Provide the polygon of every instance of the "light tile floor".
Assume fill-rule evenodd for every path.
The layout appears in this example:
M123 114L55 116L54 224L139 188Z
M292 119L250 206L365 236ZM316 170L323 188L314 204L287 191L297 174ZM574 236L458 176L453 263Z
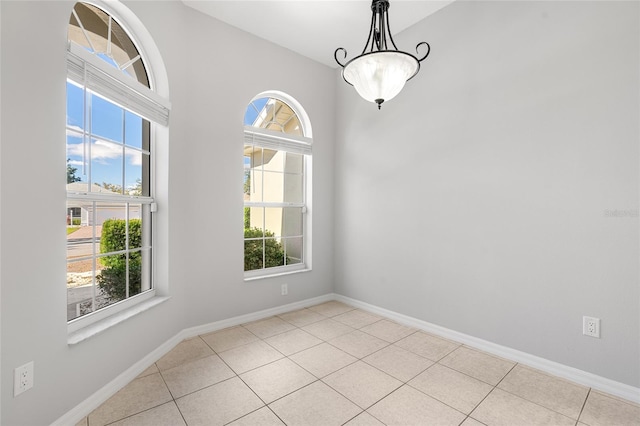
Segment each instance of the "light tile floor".
M570 425L575 426L640 425L640 405L635 404L391 321L338 302L333 301L300 310L185 340L79 423L84 426L107 425L231 425L236 426L291 425L346 426L405 425Z

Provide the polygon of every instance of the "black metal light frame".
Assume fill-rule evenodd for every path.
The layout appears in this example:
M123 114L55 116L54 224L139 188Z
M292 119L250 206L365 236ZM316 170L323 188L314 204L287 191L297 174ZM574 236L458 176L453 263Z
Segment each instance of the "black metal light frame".
M420 71L420 63L430 54L430 45L426 42L421 42L416 45L416 54L419 54L418 49L423 45L427 45L427 50L425 54L419 58L415 55L399 50L394 41L390 30L388 13L389 5L389 0L372 0L371 8L372 12L370 31L364 48L361 54L345 63L342 63L338 58L338 51L344 52L343 59L346 59L347 53L346 49L340 47L335 50L334 54L334 58L338 64L343 68L343 78L348 84L353 85L344 76L344 69L355 60L367 55L375 54L381 52L391 52L403 54L410 56L416 61L417 65L415 73L408 78L407 81L414 77ZM380 110L383 100L378 99L376 102ZM387 39L391 42L393 49L388 48Z

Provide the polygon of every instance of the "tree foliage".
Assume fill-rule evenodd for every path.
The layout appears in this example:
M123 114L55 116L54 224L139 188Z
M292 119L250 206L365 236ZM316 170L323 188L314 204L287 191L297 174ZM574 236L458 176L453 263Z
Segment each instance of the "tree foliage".
M244 194L248 195L250 194L251 182L251 175L249 170L245 170L244 180L243 191L244 189Z
M99 286L107 295L110 299L115 301L124 299L126 295L127 253L101 257L100 261L105 268L96 276ZM126 250L126 236L127 228L125 219L109 219L103 222L100 243L100 253L107 253ZM129 296L141 293L141 271L142 261L140 252L128 253L129 265ZM140 219L129 219L129 248L141 247L142 237L142 224Z
M254 227L255 228L245 228L244 233L245 240L244 255L244 270L246 271L285 265L285 254L281 243L274 238L275 234L267 230L264 231L264 239L262 239L263 235L262 229ZM247 240L251 238L259 238L254 240ZM263 261L263 248L264 250L264 264Z
M249 228L250 228L250 207L245 207L244 210L244 226L245 230Z
M70 159L67 159L67 184L81 181L81 177L76 176L77 168L70 165Z
M96 184L110 191L118 194L122 194L122 187L121 185L104 182L101 183L103 184Z
M127 195L138 196L142 196L142 182L140 178L137 178L135 186L131 187L127 187L123 193ZM119 194L123 194L122 186L118 184L114 184L106 182L102 182L102 184L96 184L110 191Z

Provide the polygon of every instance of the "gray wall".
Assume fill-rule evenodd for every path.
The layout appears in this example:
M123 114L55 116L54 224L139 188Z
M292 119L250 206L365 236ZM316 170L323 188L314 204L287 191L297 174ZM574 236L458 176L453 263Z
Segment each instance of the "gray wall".
M66 26L74 2L1 2L2 119L1 144L1 258L2 424L11 425L51 423L183 329L329 293L333 290L332 232L333 228L333 158L335 73L331 69L193 11L176 1L127 3L154 38L167 68L172 106L169 154L169 205L160 206L159 216L165 225L162 240L168 242L169 301L73 347L67 346L64 212L65 208L65 130ZM242 123L245 107L255 94L272 88L292 95L305 107L314 129L314 228L313 249L313 272L244 283L243 279L242 212ZM35 362L35 388L13 399L13 369L31 360ZM289 284L289 296L280 296L280 283Z
M127 2L151 33L166 63L173 106L169 150L169 205L159 212L167 230L170 301L73 347L67 346L64 229L64 128L66 24L73 2L0 2L1 30L1 252L2 424L49 424L184 328L325 294L335 289L338 293L638 387L639 360L638 217L607 217L607 211L638 210L638 39L638 2L456 2L398 36L396 40L406 50L422 39L431 42L434 51L406 90L379 110L363 101L329 69L186 8L179 2ZM241 120L246 103L258 92L270 89L284 90L304 105L314 128L314 272L247 283L242 280ZM12 397L13 368L34 359L36 387L17 398ZM602 340L581 336L582 314L602 318ZM289 297L279 296L280 283L289 283Z
M638 223L639 59L639 4L635 2L456 2L402 33L395 42L407 50L423 39L431 43L433 51L420 72L397 98L384 104L381 111L361 100L353 89L342 83L338 89L336 161L336 292L369 303L637 387L640 383L640 319ZM582 335L582 315L601 317L602 339L594 339ZM608 212L618 210L628 217L608 217Z

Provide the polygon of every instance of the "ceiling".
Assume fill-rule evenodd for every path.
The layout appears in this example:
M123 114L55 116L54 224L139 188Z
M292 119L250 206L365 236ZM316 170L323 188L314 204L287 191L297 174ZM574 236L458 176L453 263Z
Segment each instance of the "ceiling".
M267 40L331 67L338 67L333 56L337 47L344 47L348 52L347 61L361 53L364 47L369 30L371 18L370 0L291 0L285 1L249 0L220 1L216 0L181 0L185 5ZM389 11L390 28L395 35L452 2L454 0L391 0ZM398 48L413 53L414 45L425 40L415 40L415 44Z

